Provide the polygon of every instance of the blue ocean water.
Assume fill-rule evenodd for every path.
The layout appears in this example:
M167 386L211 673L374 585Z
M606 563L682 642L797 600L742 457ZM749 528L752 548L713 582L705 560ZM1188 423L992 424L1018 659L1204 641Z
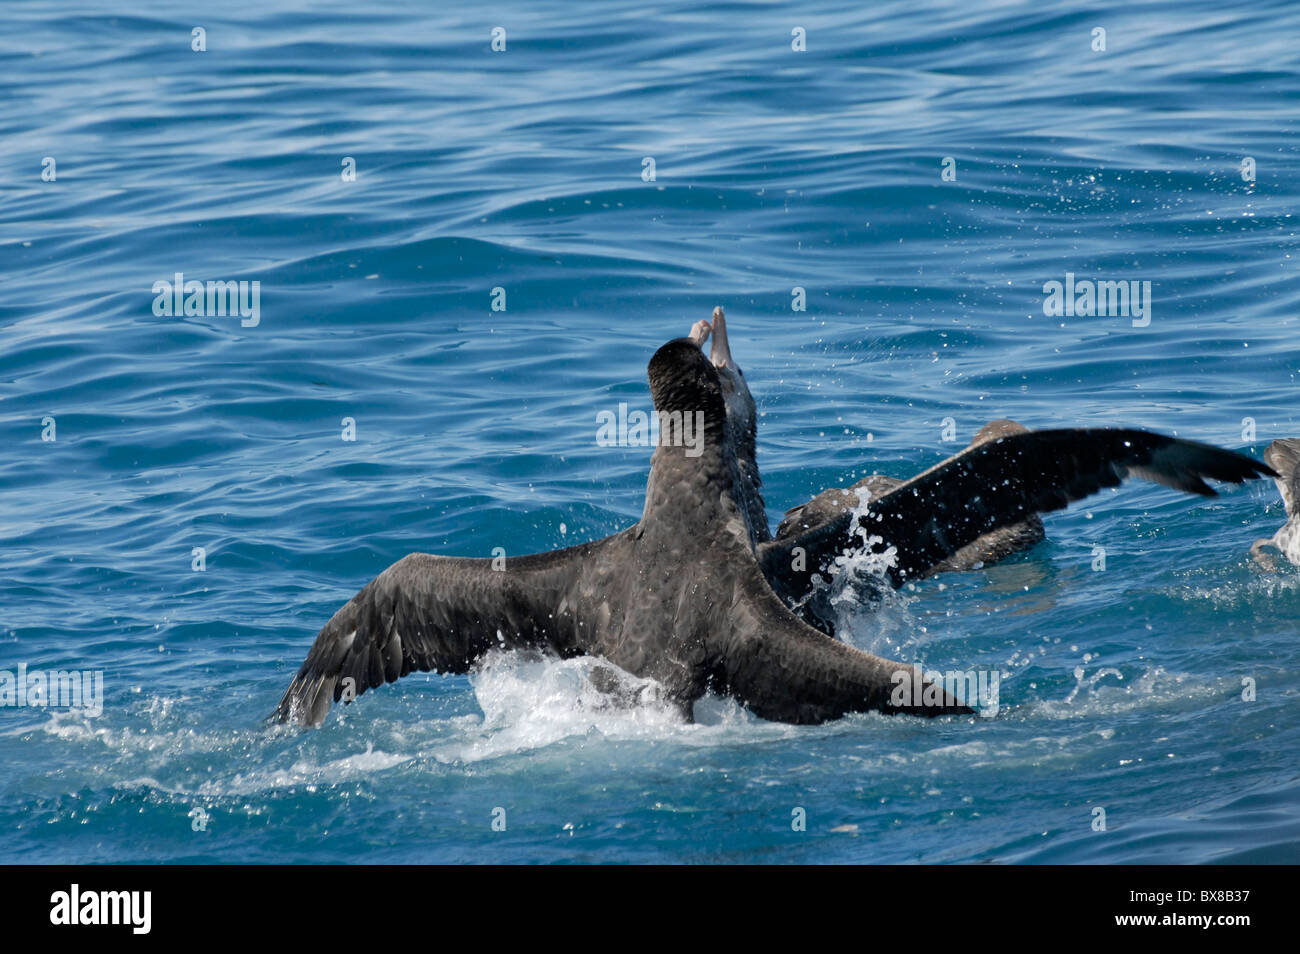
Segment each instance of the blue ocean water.
M1136 482L1047 518L1049 541L1009 565L927 581L846 622L851 643L941 670L980 668L1004 672L997 717L927 721L859 714L818 728L767 724L723 700L705 699L692 726L655 707L614 710L590 686L587 664L496 657L472 677L411 676L337 712L315 733L264 724L323 622L382 568L411 551L480 556L545 550L614 533L640 516L650 449L597 444L598 413L649 406L644 367L655 348L721 304L760 411L759 458L772 519L817 491L876 471L906 477L950 454L989 419L1009 415L1031 426L1136 425L1259 453L1276 437L1300 436L1295 207L1300 193L1300 8L1291 3L632 3L231 2L220 7L15 0L0 34L0 140L7 169L0 214L0 668L102 670L103 713L0 707L0 862L1300 862L1300 575L1258 573L1244 557L1285 518L1271 481L1200 500ZM1066 277L1151 282L1150 319L1045 315L1043 284ZM155 313L155 286L181 272L187 280L258 281L257 320Z

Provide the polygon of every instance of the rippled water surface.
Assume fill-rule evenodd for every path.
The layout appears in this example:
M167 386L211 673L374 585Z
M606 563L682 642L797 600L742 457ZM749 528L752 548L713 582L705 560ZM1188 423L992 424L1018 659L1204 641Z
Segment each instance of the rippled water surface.
M1201 500L1134 483L1047 518L1049 541L1007 566L923 582L871 614L846 606L849 641L937 668L1003 672L998 717L925 721L863 714L811 729L763 722L721 699L703 700L691 726L654 704L619 710L590 684L590 664L498 656L472 677L413 676L364 698L313 733L268 729L264 722L323 622L376 573L411 550L458 555L540 551L613 533L639 517L650 450L596 444L598 412L649 406L644 366L655 348L722 303L760 412L759 456L772 518L815 491L876 471L905 477L943 458L994 416L1045 426L1138 425L1260 454L1274 437L1300 436L1296 253L1300 8L1290 3L624 3L226 3L217 14L174 3L107 4L15 0L0 34L0 140L6 167L0 218L0 668L102 670L104 713L0 708L0 861L315 861L1184 862L1300 860L1300 575L1258 573L1244 557L1285 518L1271 482ZM1121 317L1045 316L1043 283L1075 276L1152 283L1149 326ZM257 318L155 314L154 284L185 279L260 282Z

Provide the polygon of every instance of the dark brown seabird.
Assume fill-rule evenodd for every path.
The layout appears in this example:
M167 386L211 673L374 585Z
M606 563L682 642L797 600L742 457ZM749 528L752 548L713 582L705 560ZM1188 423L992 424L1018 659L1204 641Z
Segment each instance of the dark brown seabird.
M861 494L868 501L879 498L901 487L905 480L874 473L847 488L833 488L823 491L806 503L787 511L779 525L776 535L778 539L793 536L834 519L841 514L861 506ZM972 570L995 563L1045 540L1045 530L1041 519L1035 512L1023 520L987 533L929 569L924 576L940 572ZM1029 433L1029 428L1014 421L999 419L988 423L977 432L970 446L1016 434Z
M689 719L695 701L710 690L733 697L760 717L792 723L818 723L860 710L932 716L972 712L936 686L897 702L900 683L921 679L913 666L859 651L803 621L789 607L855 536L858 519L853 512L833 513L825 522L773 539L768 528L754 456L755 423L736 387L744 381L730 356L721 309L716 309L712 329L723 324L710 361L701 351L703 331L663 344L648 364L650 391L661 422L659 445L653 454L642 518L633 527L603 539L552 552L506 559L504 569L493 570L493 560L411 554L386 569L337 612L322 629L276 710L277 719L319 726L333 701L346 700L414 671L464 673L492 649L532 649L566 657L598 656L633 675L654 680ZM1137 475L1177 489L1213 496L1205 478L1235 483L1274 472L1242 454L1138 430L1074 429L1020 433L981 442L874 499L861 520L865 530L896 549L892 580L917 578L983 536ZM703 442L685 439L684 423L702 423Z
M777 542L792 540L811 530L822 527L839 519L851 520L852 513L902 487L906 480L875 473L846 488L829 488L807 502L786 512L777 528ZM928 577L938 573L974 570L996 564L1043 541L1047 537L1041 518L1037 513L1030 513L1021 520L988 531L921 573L917 578ZM829 634L834 634L837 614L829 601L829 589L812 586L806 591L802 590L802 578L788 578L784 587L795 589L786 595L795 612L811 624ZM1030 431L1025 426L1011 420L999 419L989 423L977 432L970 446ZM846 549L848 542L831 537L826 548L814 550L814 559L818 562L820 574L825 574L834 558ZM910 577L897 575L880 582L882 590L885 585L902 586ZM784 574L778 574L776 586L781 587ZM846 533L853 529L845 522Z

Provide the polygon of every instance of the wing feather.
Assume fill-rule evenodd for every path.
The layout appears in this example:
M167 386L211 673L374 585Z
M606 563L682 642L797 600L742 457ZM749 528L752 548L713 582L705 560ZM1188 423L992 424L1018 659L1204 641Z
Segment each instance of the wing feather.
M1230 483L1276 474L1270 467L1240 453L1137 429L1050 429L1014 434L974 445L871 501L858 527L851 512L842 513L827 522L760 547L760 558L769 581L782 597L808 590L812 573L822 573L850 543L857 530L882 538L885 546L895 546L899 558L890 575L895 586L924 575L933 567L988 532L1025 520L1026 516L1055 510L1136 476L1182 491L1205 496L1217 495L1205 478ZM790 558L795 548L802 548L807 559L798 562Z
M504 569L494 569L492 560L411 554L386 569L338 611L321 630L273 715L275 719L319 726L334 701L351 699L414 671L465 672L488 650L499 646L542 648L565 656L576 651L577 628L573 613L561 611L567 591L575 583L582 559L603 541L578 547L507 560Z

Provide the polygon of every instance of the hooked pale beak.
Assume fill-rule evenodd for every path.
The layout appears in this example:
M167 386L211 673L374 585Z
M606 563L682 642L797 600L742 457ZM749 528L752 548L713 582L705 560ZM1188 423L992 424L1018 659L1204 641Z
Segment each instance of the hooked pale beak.
M713 320L712 324L713 340L710 357L711 361L715 367L722 368L737 369L730 352L724 313L722 306L716 306L713 312Z
M696 346L702 349L704 344L709 338L712 328L708 320L700 320L695 323L691 330L689 337Z

